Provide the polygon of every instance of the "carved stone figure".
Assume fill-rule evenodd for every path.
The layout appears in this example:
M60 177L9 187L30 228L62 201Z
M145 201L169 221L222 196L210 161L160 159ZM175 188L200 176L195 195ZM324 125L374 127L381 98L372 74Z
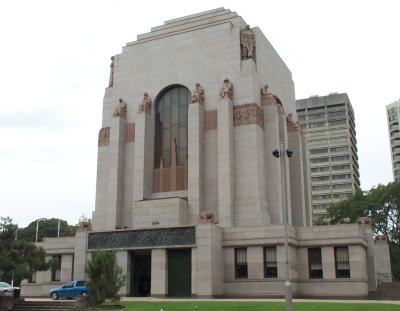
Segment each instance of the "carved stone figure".
M200 223L214 223L214 213L210 212L201 212L200 215Z
M290 112L287 116L287 123L288 127L292 128L299 129L299 123L293 119L293 114L291 113Z
M268 91L269 86L268 85L264 85L261 90L261 103L262 105L277 104L276 100L272 93Z
M144 113L151 114L151 109L152 101L147 92L145 92L143 98L142 102L139 106L139 113L146 112Z
M99 132L98 142L98 146L107 146L109 145L110 137L110 127L104 127L106 128L101 128Z
M240 33L241 51L241 59L243 60L250 59L254 59L255 61L255 36L253 32L248 25L243 29L242 29Z
M118 101L118 103L114 110L113 115L113 117L120 117L125 118L126 116L127 109L127 105L123 100L121 97Z
M195 89L193 90L192 99L191 97L192 103L196 103L203 104L204 102L204 91L200 84L200 83L197 82L195 85Z
M230 81L230 80L226 78L223 82L223 84L221 87L219 94L219 98L222 99L228 99L233 100L233 85Z
M109 87L112 87L113 86L114 74L114 55L112 58L111 56L110 72L109 83Z

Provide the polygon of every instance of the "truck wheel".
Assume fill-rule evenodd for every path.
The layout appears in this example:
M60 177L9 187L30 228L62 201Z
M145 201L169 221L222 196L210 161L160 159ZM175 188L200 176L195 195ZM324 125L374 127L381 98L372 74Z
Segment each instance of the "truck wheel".
M57 293L55 292L53 293L52 293L51 297L53 300L57 300L59 297Z
M83 292L82 291L81 296L87 296L88 295L87 292Z

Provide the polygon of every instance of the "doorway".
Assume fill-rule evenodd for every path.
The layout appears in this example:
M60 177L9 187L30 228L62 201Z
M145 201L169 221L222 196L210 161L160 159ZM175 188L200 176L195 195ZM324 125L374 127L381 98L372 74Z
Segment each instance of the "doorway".
M135 251L131 253L131 277L130 296L137 297L145 297L150 296L151 292L151 251Z
M168 252L168 297L191 297L191 249L169 249Z

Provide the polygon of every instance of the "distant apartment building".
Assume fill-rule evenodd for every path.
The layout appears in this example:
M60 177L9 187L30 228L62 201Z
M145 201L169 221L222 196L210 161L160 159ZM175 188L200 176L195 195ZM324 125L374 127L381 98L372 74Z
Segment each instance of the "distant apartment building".
M400 105L400 100L386 106L388 125L389 134L390 140L391 152L392 168L394 181L400 182L400 132L399 127Z
M326 96L311 96L310 98L302 99L296 101L296 108L300 124L305 134L309 153L313 217L314 221L322 216L327 214L327 208L333 204L342 201L360 189L359 169L354 114L350 101L346 93L333 93Z

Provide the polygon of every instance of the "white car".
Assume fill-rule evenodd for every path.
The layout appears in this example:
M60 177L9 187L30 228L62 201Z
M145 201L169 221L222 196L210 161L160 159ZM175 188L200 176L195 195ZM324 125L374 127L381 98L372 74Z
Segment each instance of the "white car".
M7 296L15 296L16 292L18 292L19 294L20 288L18 287L14 287L9 284L5 282L0 282L0 295Z

